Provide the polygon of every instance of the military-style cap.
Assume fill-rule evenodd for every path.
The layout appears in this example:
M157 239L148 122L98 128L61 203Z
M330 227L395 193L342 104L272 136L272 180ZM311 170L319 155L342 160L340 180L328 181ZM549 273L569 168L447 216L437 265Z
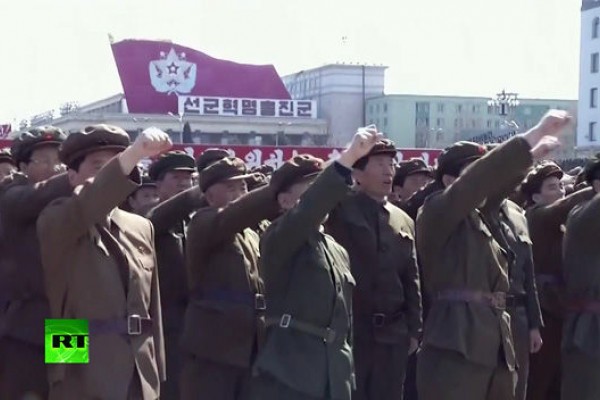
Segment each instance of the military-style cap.
M423 173L427 174L431 177L432 172L423 159L419 158L412 158L405 161L400 162L396 168L396 172L394 177L393 184L394 186L398 186L402 185L405 179L409 176L414 174Z
M258 188L268 185L269 182L267 176L259 172L253 172L246 180L248 191L251 191Z
M278 169L274 172L269 183L277 194L285 191L295 184L305 180L315 178L324 168L324 164L323 160L304 153L303 155L298 155L288 160Z
M585 167L583 171L584 178L586 183L591 184L595 180L600 178L600 153L598 153L586 163Z
M377 142L371 149L368 154L364 156L355 162L354 166L357 166L357 164L363 164L367 161L370 156L381 155L389 155L395 158L397 154L397 150L394 142L388 139L382 139Z
M198 172L200 172L213 163L222 159L229 157L230 155L226 150L214 148L210 148L205 150L196 160L196 165Z
M439 180L445 174L457 177L460 173L461 168L467 163L478 159L485 155L487 151L485 146L472 142L464 141L460 141L448 147L442 152L438 158L437 176Z
M254 173L255 172L260 173L264 175L269 176L273 173L275 169L269 165L263 164L263 165L256 167L255 167L250 171Z
M121 128L116 126L103 124L88 126L77 132L70 134L61 146L59 154L60 160L70 168L75 161L86 155L97 151L108 150L123 151L129 146L130 142L129 135Z
M34 149L44 146L59 146L64 142L67 137L65 133L59 128L52 126L43 126L41 127L33 128L26 132L24 132L14 139L11 147L11 151L14 162L18 165L22 162L27 162L31 156Z
M149 187L156 187L156 185L155 181L150 178L149 176L144 174L143 176L142 174L140 188Z
M11 163L9 164L15 165L15 163L12 156L10 148L2 148L4 149L0 149L0 163Z
M561 180L564 174L562 170L558 165L551 161L544 161L530 171L521 185L521 191L528 197L540 192L542 186L545 180L550 177L556 177Z
M196 169L196 164L194 158L190 156L184 151L170 151L163 154L149 166L149 174L150 178L156 181L165 173L171 171L181 171L194 172Z
M247 179L250 175L247 170L245 163L241 159L234 157L227 157L211 164L199 173L199 183L200 189L204 192L213 185L225 181Z

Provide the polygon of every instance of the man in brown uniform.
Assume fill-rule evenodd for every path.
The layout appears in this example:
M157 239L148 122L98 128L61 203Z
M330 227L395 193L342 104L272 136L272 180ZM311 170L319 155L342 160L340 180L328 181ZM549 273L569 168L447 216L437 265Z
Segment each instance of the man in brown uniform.
M555 137L571 120L566 112L550 111L535 128L508 141L486 154L485 147L469 142L460 142L445 150L438 160L437 179L444 183L445 189L430 196L426 201L417 220L417 245L427 289L433 301L424 329L423 349L419 356L417 377L420 400L461 400L510 399L514 398L515 364L514 348L509 316L505 311L506 295L509 289L508 258L492 234L480 210L487 199L506 196L510 193L500 193L526 171L534 158L543 157L556 146Z
M417 349L422 327L421 303L418 271L416 261L414 223L404 212L387 201L386 197L391 193L396 151L394 143L386 139L375 144L369 153L354 164L353 174L357 183L357 190L332 211L327 222L327 230L349 253L352 272L357 284L353 301L354 331L354 348L357 388L353 398L360 400L394 400L403 398L403 387L408 356Z
M432 179L432 174L431 170L421 158L413 158L412 159L400 162L396 168L396 170L393 182L393 189L389 197L390 201L397 205L404 203L419 190L428 184Z
M600 195L600 159L596 158L591 160L585 171L585 179L593 189L595 194L592 199L575 207L568 217L564 239L563 271L566 285L567 305L562 342L562 400L595 400L600 398L600 343L599 339L600 315L600 251L598 245L600 234Z
M532 244L527 223L523 209L511 201L501 198L488 198L485 205L481 210L495 239L505 252L508 257L509 264L508 268L510 287L506 302L507 310L511 318L511 327L513 335L517 365L517 382L515 396L516 400L525 400L529 368L529 354L538 352L542 345L540 329L543 324L535 280L532 251ZM520 176L518 181L511 183L503 193L509 193L517 183L522 181Z
M160 397L160 381L164 381L164 351L158 278L153 241L153 227L147 219L121 210L117 208L139 184L139 172L135 166L141 159L154 156L172 146L167 134L156 129L146 130L140 134L133 145L129 146L129 136L120 128L108 125L94 125L68 136L61 148L60 158L68 167L68 175L71 185L76 188L72 196L54 200L41 214L37 223L48 297L53 318L88 319L89 331L89 364L56 364L49 368L50 400L110 399L154 400Z
M159 199L155 182L145 175L141 176L141 185L136 191L129 196L127 202L125 210L139 215L144 216L148 213L148 211L159 203Z
M48 126L31 130L24 133L13 141L12 150L13 157L21 172L5 179L0 190L0 218L6 235L7 263L2 265L2 296L8 304L0 337L0 398L21 400L27 393L45 399L48 390L46 368L44 364L44 319L48 317L50 312L45 293L42 269L35 223L41 211L54 199L69 194L72 190L65 174L53 176L64 170L58 158L58 147L66 136L60 129Z
M166 400L179 399L179 376L181 368L181 354L179 344L187 301L187 287L185 267L185 253L187 225L193 212L200 207L200 190L192 190L192 175L196 170L195 160L183 151L170 151L160 156L149 168L149 176L156 182L159 199L159 204L149 211L147 216L153 224L155 231L155 244L161 290L162 316L163 314L167 373L167 380L161 391L161 398Z
M250 369L264 332L264 312L266 308L262 281L258 272L258 235L253 229L261 220L273 218L278 208L269 187L264 187L247 194L246 180L249 176L243 161L237 158L225 158L210 165L200 173L200 187L209 206L198 211L188 226L188 243L186 247L188 284L190 288L189 303L186 311L182 342L186 357L181 375L181 398L185 400L203 396L208 399L231 400L238 399L250 375Z
M577 205L593 197L593 189L589 188L572 194L566 197L561 180L564 172L553 162L543 162L529 173L521 188L529 205L526 212L531 238L537 285L544 323L541 333L544 344L539 352L530 357L530 371L526 398L533 400L552 400L560 398L560 351L562 332L562 320L565 312L564 283L561 271L563 231L569 212Z

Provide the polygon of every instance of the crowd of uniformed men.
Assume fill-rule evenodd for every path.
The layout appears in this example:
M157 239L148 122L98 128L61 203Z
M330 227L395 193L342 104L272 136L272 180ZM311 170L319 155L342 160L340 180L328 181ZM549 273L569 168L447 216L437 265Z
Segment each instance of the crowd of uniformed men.
M217 149L206 150L197 160L172 148L167 134L151 127L131 142L125 130L109 125L92 125L68 136L55 127L34 128L15 139L11 150L0 153L0 349L0 399L105 400L145 399L270 400L318 399L401 400L560 399L600 399L600 245L600 160L593 158L577 178L566 175L555 163L544 161L572 120L566 112L552 110L531 130L494 147L461 141L443 150L433 171L420 158L396 163L396 146L371 127L360 129L338 160L328 163L309 155L296 156L274 171L266 167L249 172L243 161ZM89 364L44 364L44 321L47 317L89 320ZM146 177L138 167L141 160L153 158Z

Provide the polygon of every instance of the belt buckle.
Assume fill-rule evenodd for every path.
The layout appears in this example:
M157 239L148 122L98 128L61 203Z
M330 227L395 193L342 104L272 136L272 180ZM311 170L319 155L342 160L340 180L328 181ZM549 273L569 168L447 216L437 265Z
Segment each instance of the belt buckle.
M130 335L135 335L133 336L141 335L142 331L142 325L141 318L139 315L136 314L128 316L127 321L127 333Z
M326 333L324 338L324 342L326 343L330 343L334 342L336 337L336 331L330 328L326 328Z
M491 298L490 297L491 304L493 307L499 310L505 310L507 301L506 294L505 292L493 292Z
M255 309L261 311L263 311L267 309L266 304L266 300L264 295L262 294L255 294Z
M375 313L372 318L372 322L375 327L380 328L384 326L385 324L386 315L382 313Z
M290 327L291 320L292 318L290 314L283 314L280 320L279 326L282 328L286 329Z

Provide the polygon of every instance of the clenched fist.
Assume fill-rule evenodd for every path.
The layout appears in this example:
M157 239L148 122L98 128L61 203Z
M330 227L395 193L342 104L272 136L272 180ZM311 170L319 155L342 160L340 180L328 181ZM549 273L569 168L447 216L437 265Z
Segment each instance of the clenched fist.
M532 149L532 154L534 158L540 158L545 157L548 153L556 148L560 144L558 139L572 122L572 117L568 112L560 110L549 110L542 118L536 126L522 136L529 142Z
M168 134L156 128L148 128L142 132L130 146L118 156L122 171L125 175L129 175L141 160L145 158L152 157L170 149L173 146Z
M142 158L152 157L170 149L172 146L172 142L168 134L157 128L152 127L144 130L136 139L132 145L132 150Z
M338 161L343 165L351 169L355 162L369 153L378 140L383 139L383 134L379 133L374 125L371 125L367 127L359 129L354 136L350 144L340 157Z

